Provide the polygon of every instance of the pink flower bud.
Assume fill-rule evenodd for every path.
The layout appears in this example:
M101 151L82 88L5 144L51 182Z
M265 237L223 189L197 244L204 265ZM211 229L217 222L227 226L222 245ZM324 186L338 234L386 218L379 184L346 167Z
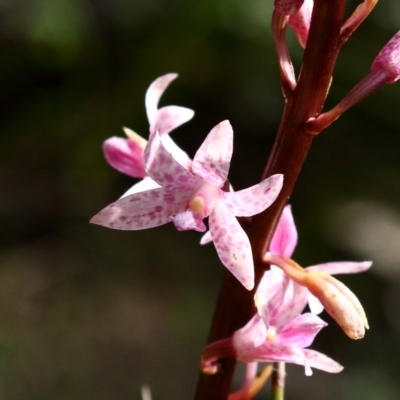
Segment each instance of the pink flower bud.
M299 10L302 5L304 0L275 0L275 9L280 13L285 15L289 15L293 14L297 11Z
M393 83L400 78L400 31L398 31L392 38L383 48L375 59L373 63L371 68L373 72L383 72L386 78L385 83Z
M331 315L346 334L353 339L359 339L363 337L365 333L365 329L369 328L365 312L357 297L342 283L327 273L322 271L316 271L304 269L291 259L273 254L267 253L266 260L282 269L290 278L300 285L305 287L320 301L327 312Z
M300 9L289 17L288 22L292 28L298 39L301 46L305 48L308 36L311 20L311 18L314 2L313 0L304 0L304 2Z

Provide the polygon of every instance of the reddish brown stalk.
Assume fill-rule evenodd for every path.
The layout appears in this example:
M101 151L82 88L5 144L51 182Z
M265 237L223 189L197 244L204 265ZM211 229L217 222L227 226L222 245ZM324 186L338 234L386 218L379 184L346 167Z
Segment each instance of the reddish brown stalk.
M308 119L317 116L321 111L328 91L333 70L339 49L339 39L344 10L345 0L315 0L310 31L297 86L285 107L281 124L274 145L262 178L278 173L284 173L284 186L278 198L270 208L254 217L248 230L249 237L252 245L255 264L256 288L261 278L265 268L262 261L281 213L291 194L314 137L306 133L305 126ZM253 303L254 290L249 292L228 272L226 272L221 287L211 327L208 343L227 337L246 323L254 312ZM224 359L221 363L221 371L214 375L200 374L195 400L227 400L235 366L235 359Z

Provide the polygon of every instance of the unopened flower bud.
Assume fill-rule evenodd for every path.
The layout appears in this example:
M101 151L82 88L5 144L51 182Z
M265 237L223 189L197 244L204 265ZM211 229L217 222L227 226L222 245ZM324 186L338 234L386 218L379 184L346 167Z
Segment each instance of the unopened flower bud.
M147 175L144 168L143 159L143 154L147 141L143 138L128 128L123 128L125 133L129 138L112 137L106 140L103 144L103 152L106 159L109 164L118 171L135 178L142 178Z
M307 41L311 20L311 18L314 2L313 0L304 0L303 4L299 10L293 14L289 16L288 23L292 28L298 39L301 46L305 48Z
M387 44L383 48L375 59L372 65L372 71L375 72L376 71L383 72L386 77L385 83L393 83L400 78L400 31L398 31Z
M267 252L267 261L279 267L293 280L297 283L307 288L313 295L317 297L327 311L349 337L353 339L359 339L363 337L365 333L365 328L369 328L365 312L357 297L342 283L327 273L320 271L311 271L303 268L290 259L273 254Z

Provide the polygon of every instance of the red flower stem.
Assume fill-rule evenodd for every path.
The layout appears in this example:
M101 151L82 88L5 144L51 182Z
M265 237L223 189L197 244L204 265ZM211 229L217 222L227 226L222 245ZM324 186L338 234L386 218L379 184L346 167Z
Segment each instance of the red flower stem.
M267 250L278 220L291 194L312 142L314 136L307 134L305 127L309 118L318 116L322 109L329 87L333 70L339 50L339 39L345 4L345 0L315 0L308 40L297 85L285 106L281 123L273 148L262 178L278 173L284 173L284 183L282 191L272 206L252 219L250 226L247 230L252 245L255 264L255 278L257 287L265 269L262 260ZM247 291L227 270L223 279L212 322L208 343L231 336L233 332L246 324L254 312L253 298L254 291ZM201 374L199 380L195 397L196 400L227 400L236 363L232 357L221 360L221 371L214 375Z

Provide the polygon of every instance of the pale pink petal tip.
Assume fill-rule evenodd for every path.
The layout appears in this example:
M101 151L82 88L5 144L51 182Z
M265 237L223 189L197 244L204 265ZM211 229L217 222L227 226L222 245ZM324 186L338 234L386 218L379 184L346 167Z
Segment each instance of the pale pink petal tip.
M372 65L372 71L377 72L383 72L386 78L385 83L393 83L400 78L400 31L398 31L392 38L383 48L375 59Z
M173 80L177 78L178 74L174 73L169 73L161 76L151 83L146 93L145 100L145 104L147 116L151 126L152 125L156 116L159 101L162 95L166 89Z

